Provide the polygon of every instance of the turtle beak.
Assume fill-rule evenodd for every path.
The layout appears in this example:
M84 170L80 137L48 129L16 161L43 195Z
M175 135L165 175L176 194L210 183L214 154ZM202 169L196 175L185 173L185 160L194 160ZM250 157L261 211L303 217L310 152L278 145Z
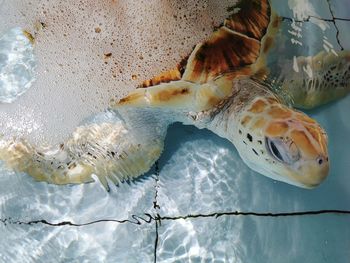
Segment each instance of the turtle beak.
M297 185L304 188L311 189L316 187L325 180L326 177L328 176L329 172L330 165L329 164L328 157L320 157L315 160L304 162L296 172L292 174L292 181L296 181Z

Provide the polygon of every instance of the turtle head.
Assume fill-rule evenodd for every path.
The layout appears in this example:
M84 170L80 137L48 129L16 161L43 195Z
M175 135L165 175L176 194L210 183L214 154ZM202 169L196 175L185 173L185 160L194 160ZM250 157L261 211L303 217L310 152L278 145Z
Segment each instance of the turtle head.
M254 170L268 177L294 185L305 188L312 188L317 186L327 177L329 170L329 165L327 149L327 138L326 134L319 124L305 114L296 110L290 108L280 103L275 97L258 97L251 101L239 114L239 121L235 137L240 141L235 143L240 154L247 165Z

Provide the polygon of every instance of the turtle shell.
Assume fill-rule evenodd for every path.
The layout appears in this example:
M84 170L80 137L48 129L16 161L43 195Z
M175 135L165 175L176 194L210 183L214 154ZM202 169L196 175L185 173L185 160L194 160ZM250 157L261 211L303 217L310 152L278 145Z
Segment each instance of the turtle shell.
M191 54L181 61L175 69L170 70L142 83L141 87L148 87L181 79L189 82L204 83L209 81L225 73L238 71L255 63L260 56L263 39L266 33L272 17L271 7L268 0L242 0L236 5L227 9L231 13L221 26L217 28L209 38L195 47ZM245 69L245 74L252 74ZM263 48L265 53L267 48Z

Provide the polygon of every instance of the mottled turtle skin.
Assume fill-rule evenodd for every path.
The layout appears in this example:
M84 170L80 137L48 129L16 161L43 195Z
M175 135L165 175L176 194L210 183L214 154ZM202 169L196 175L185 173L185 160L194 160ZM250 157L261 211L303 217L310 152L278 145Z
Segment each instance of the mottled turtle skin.
M274 44L274 36L279 28L281 20L272 10L267 0L244 0L236 6L235 10L209 38L196 46L190 56L182 61L177 68L163 73L145 82L137 89L121 100L110 105L110 109L104 113L108 118L78 127L69 140L55 147L44 148L32 145L22 139L3 138L0 142L0 158L10 167L18 171L26 172L37 180L57 184L83 183L92 181L94 173L108 190L108 182L119 183L146 173L162 153L167 130L170 124L176 122L208 129L233 143L242 159L249 167L259 173L277 180L305 188L312 188L320 184L329 174L329 164L326 133L317 122L292 107L313 108L346 95L350 91L349 79L350 53L342 50L338 54L322 52L313 57L297 57L297 63L309 65L313 71L312 81L304 74L290 73L280 84L283 94L288 93L292 99L289 103L268 85L269 71L266 65L267 53ZM326 81L328 75L332 75L332 81Z

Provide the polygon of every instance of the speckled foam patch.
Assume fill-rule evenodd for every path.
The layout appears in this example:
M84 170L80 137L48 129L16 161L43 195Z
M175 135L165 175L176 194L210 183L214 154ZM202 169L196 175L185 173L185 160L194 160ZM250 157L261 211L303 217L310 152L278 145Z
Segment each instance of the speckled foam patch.
M3 2L0 7L0 35L14 27L20 27L29 32L34 38L34 50L38 61L37 78L30 90L12 105L0 105L0 132L16 136L24 136L36 142L58 142L67 137L81 121L90 115L105 109L108 105L111 98L121 98L145 80L165 70L173 68L181 59L189 54L194 46L212 33L214 26L218 26L227 15L226 8L236 1L189 1L117 1L113 0L95 1L88 0L74 1L63 1L16 0ZM15 127L5 127L4 123L16 123Z

